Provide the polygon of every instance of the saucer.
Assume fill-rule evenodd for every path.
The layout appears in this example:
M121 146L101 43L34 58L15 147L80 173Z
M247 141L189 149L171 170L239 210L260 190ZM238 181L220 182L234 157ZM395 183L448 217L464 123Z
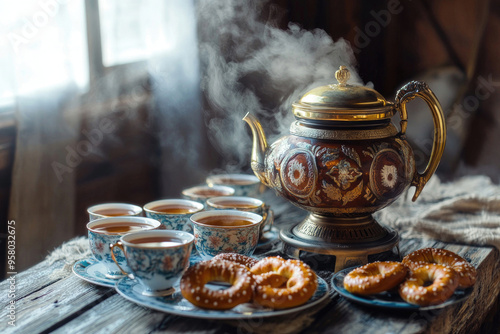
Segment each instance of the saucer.
M318 277L318 288L312 297L305 304L292 308L275 310L248 303L241 304L229 310L211 310L199 308L187 301L181 294L179 284L174 286L175 292L169 296L165 297L148 297L143 294L145 289L139 282L128 277L123 277L115 286L117 292L125 298L135 303L151 309L182 316L188 317L210 319L244 319L270 317L293 313L305 310L318 304L328 298L328 285L322 278ZM221 285L207 284L208 288L214 289L221 288Z
M77 261L74 265L72 269L74 274L80 278L90 283L102 286L109 287L113 288L118 280L124 277L123 275L117 279L111 279L106 276L106 267L95 259L93 258L88 258Z
M143 288L141 292L141 293L143 296L152 297L164 297L169 296L176 292L176 289L172 287L168 289L160 291L154 291Z
M425 306L420 306L407 303L400 297L398 293L392 293L386 292L374 295L364 296L352 294L344 288L343 283L345 276L351 271L358 267L352 267L341 270L334 275L331 280L332 286L340 295L351 301L371 307L398 310L413 310L424 311L440 309L463 301L464 300L469 297L473 289L471 288L463 290L455 290L454 294L445 302L437 305Z

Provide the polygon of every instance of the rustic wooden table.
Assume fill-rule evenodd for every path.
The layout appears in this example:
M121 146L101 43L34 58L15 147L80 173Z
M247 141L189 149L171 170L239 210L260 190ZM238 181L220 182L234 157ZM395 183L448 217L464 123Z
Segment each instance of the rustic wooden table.
M452 244L418 239L404 240L399 243L403 255L420 248L429 247L445 248L457 253L471 262L478 269L478 279L469 298L461 302L439 310L423 312L398 312L365 307L348 301L332 289L326 301L309 310L272 318L214 321L172 315L152 310L135 304L123 298L112 289L89 284L71 273L62 278L51 279L49 274L63 265L61 261L49 265L44 261L15 276L15 327L8 325L10 281L0 282L0 303L2 307L0 314L0 333L150 333L183 332L232 333L272 332L279 333L321 333L325 332L344 333L466 333L499 331L498 304L500 292L500 254L495 248ZM282 226L299 221L304 214L286 205L280 205L277 214L276 226ZM316 256L310 263L320 276L330 283L332 272L328 270L328 261ZM272 249L260 250L260 254L276 253L281 244L278 240Z

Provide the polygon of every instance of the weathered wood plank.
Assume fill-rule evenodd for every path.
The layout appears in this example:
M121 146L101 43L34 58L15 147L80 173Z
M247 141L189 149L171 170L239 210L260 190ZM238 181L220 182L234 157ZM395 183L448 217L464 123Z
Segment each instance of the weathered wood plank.
M81 333L88 332L91 327L93 333L131 332L138 333L150 333L170 316L164 313L153 311L137 305L128 301L117 294L116 294L83 313L78 317L63 325L53 332L56 333Z
M489 310L495 303L500 293L500 257L498 251L492 249L486 258L482 259L478 267L478 279L474 287L473 293L463 304L455 307L446 309L430 323L429 332L438 333L471 333L478 332ZM472 260L474 264L480 255L478 251L474 252L470 249L468 255Z
M69 276L45 287L20 299L16 303L16 327L0 328L1 333L38 333L55 326L55 325L68 319L97 304L116 293L113 289L100 287L88 283L71 274ZM7 309L2 308L0 315L0 319L7 319Z
M236 332L249 333L269 333L276 329L278 333L296 333L304 329L314 321L314 314L329 303L325 302L306 313L269 318L258 318L227 321L198 319L167 314L148 309L128 301L118 295L114 295L82 314L77 318L62 325L53 333L80 333L88 330L88 326L92 323L92 332L99 333L121 332L140 333L170 333L174 332L191 333L205 332L210 333L232 333ZM289 327L290 320L295 320L296 326Z
M80 333L88 331L90 323L92 325L92 333L125 333L171 333L175 332L190 333L232 333L236 332L249 333L268 333L281 324L285 324L290 318L283 316L278 318L225 321L211 321L203 319L196 319L172 315L147 309L130 302L117 295L109 298L70 322L57 329L54 333ZM290 333L299 332L303 327L293 329ZM281 330L276 333L287 333ZM309 321L304 324L309 325Z
M50 266L45 260L26 270L15 275L16 287L16 300L20 299L29 294L43 287L51 284L60 279L58 278L51 278L50 276L54 269L62 266L62 262L57 262ZM7 291L10 283L6 280L0 282L0 291ZM2 305L9 302L7 294L0 294L0 305Z

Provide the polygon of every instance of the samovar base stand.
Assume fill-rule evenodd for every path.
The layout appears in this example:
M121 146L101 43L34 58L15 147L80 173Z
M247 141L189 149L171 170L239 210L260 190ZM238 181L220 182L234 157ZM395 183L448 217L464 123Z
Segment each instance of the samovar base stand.
M381 225L370 216L355 218L341 218L323 217L312 214L300 224L283 229L280 233L280 238L285 244L288 250L287 255L299 259L300 251L335 256L335 266L334 271L336 272L345 268L368 263L368 256L381 253L392 251L396 248L397 255L400 259L399 244L399 236L398 232L388 227ZM366 230L376 231L375 234L369 235Z

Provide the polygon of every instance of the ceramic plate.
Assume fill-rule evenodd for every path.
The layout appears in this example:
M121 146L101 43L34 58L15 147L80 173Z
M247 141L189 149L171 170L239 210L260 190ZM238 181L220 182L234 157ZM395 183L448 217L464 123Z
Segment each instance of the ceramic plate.
M423 307L405 302L397 293L390 293L386 292L369 296L363 296L352 294L345 289L343 284L344 278L349 272L357 267L350 268L344 269L336 273L332 278L332 287L340 294L349 300L369 306L383 308L403 310L416 310L420 311L433 310L443 308L453 304L458 303L466 299L472 293L472 288L461 290L456 290L453 296L442 304Z
M324 280L318 277L318 288L315 293L307 303L293 308L280 310L274 310L260 307L251 303L241 304L230 310L207 310L199 308L195 306L182 297L179 286L175 287L176 291L172 295L165 297L150 297L142 295L143 288L138 282L127 277L120 280L116 285L116 290L125 298L133 302L151 309L187 317L213 319L243 319L269 317L287 314L297 312L311 307L320 303L328 297L328 286ZM208 284L208 287L216 289L221 287L214 285Z
M110 279L105 276L106 270L105 266L93 258L88 258L76 262L72 269L74 274L80 278L88 282L98 285L113 288L118 280L119 279Z

